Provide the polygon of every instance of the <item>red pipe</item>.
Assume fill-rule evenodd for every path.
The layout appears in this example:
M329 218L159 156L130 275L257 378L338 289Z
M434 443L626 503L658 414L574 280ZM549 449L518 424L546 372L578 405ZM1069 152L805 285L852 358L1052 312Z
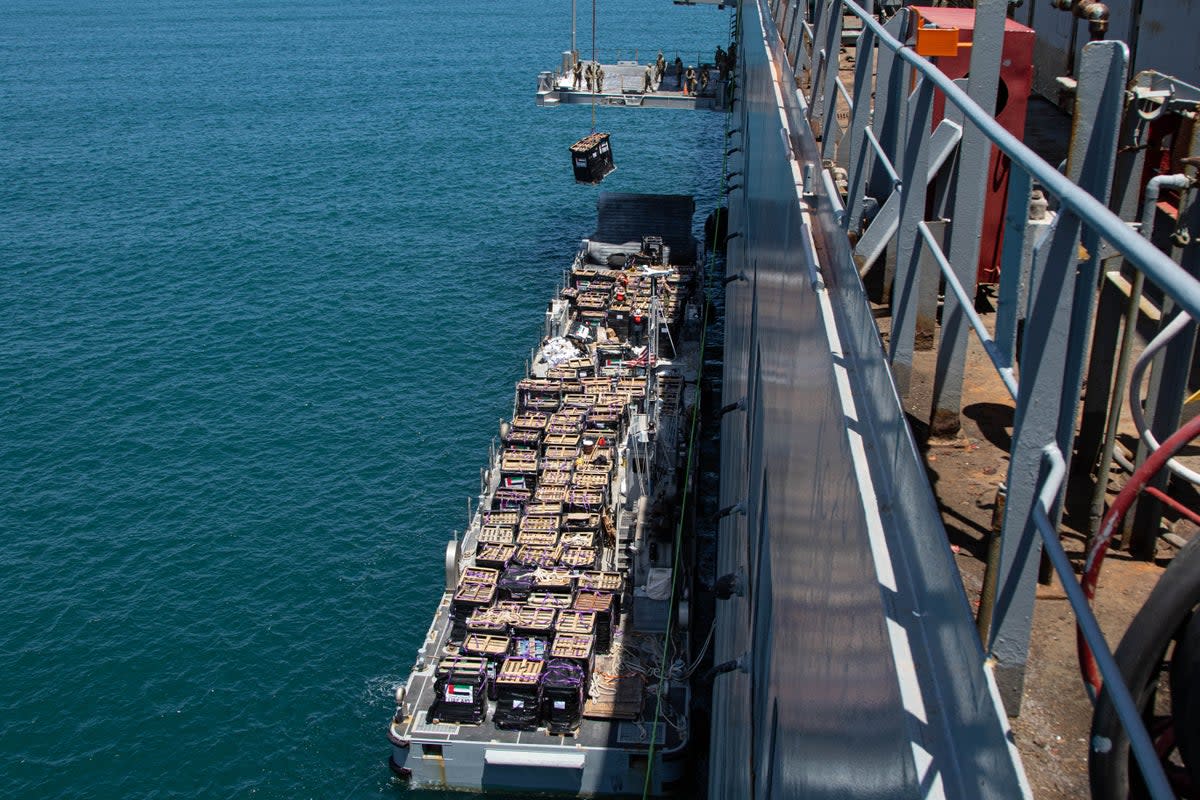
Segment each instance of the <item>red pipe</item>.
M1163 442L1133 473L1114 501L1104 517L1088 552L1080 582L1089 604L1093 601L1104 557L1111 539L1139 494L1169 460L1200 434L1200 415L1184 425ZM1093 655L1077 625L1077 649L1081 672L1084 681L1091 691L1093 700L1099 695L1103 682Z
M1194 511L1168 495L1167 493L1152 486L1146 486L1145 492L1159 500L1178 513L1184 516L1200 527L1200 514Z

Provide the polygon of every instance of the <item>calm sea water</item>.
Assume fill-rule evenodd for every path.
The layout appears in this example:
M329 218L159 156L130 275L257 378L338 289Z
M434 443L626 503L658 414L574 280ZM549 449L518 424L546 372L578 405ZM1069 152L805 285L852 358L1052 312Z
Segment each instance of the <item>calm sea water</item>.
M0 5L0 546L0 797L391 797L400 793L385 765L392 689L405 676L440 591L443 543L464 520L490 440L539 329L541 311L579 238L592 230L597 189L573 184L565 147L591 129L588 108L536 109L534 75L556 63L569 38L569 3L370 0L1 0ZM600 110L600 128L612 130L619 169L604 184L611 190L694 193L704 213L714 204L723 139L717 114ZM728 34L728 12L630 0L599 0L597 43L605 52L709 54ZM590 50L590 7L580 3L580 49Z

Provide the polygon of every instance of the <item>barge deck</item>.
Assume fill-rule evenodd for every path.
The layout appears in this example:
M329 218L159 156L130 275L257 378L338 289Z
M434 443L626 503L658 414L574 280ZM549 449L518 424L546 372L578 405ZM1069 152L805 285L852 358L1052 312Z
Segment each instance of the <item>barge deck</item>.
M502 426L483 479L480 503L465 536L447 544L445 589L407 682L397 690L397 711L388 729L393 770L419 788L553 792L575 795L664 794L683 777L683 753L688 740L689 666L685 614L676 622L691 555L679 521L686 478L689 422L696 410L703 302L702 267L691 231L692 198L639 195L601 196L597 235L583 244L546 314L543 338L515 392L513 414ZM631 223L641 226L640 235L629 236Z

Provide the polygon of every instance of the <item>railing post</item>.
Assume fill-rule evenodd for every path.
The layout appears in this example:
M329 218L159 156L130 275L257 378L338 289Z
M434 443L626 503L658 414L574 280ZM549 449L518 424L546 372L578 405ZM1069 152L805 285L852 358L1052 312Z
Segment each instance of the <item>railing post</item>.
M808 77L810 85L809 123L820 122L823 130L824 123L825 107L829 102L829 98L825 96L826 76L830 68L830 60L834 62L833 73L836 77L837 50L840 46L840 39L830 52L830 32L834 25L833 19L841 17L841 4L836 0L824 0L820 4L821 11L815 25L815 32L813 44L812 68Z
M874 93L873 59L874 53L874 31L864 26L857 43L855 53L856 63L853 107L847 132L850 142L848 166L848 203L843 227L857 235L861 226L864 191L869 165L875 160L865 139L871 115L870 99Z
M987 186L994 147L983 131L973 124L965 124L949 234L949 259L968 297L974 297L975 291ZM942 331L934 378L930 428L930 437L956 436L961 426L960 416L968 330L968 324L956 298L947 292L943 310ZM969 96L989 114L993 114L999 81L999 73L1008 0L977 0L970 61Z
M827 54L823 84L821 88L822 113L820 122L821 148L822 159L829 159L833 157L838 137L837 108L840 96L836 86L840 70L841 33L843 28L843 16L841 4L836 3L831 12L825 48Z
M908 94L907 90L911 69L888 48L879 47L876 67L877 71L875 105L870 127L882 149L896 164L902 120L902 109ZM886 175L874 170L870 173L867 194L881 200L889 194L892 188ZM902 8L883 28L896 39L903 40L908 20L908 11Z
M996 680L1009 715L1019 713L1025 676L1041 542L1032 515L1042 463L1042 450L1047 442L1056 442L1061 453L1069 454L1073 444L1076 414L1099 265L1097 233L1083 229L1078 215L1065 209L1035 250L1029 313L1022 351L1020 382L1008 481L1009 493L1005 510L999 584L992 639L987 648L996 661ZM1068 175L1095 197L1107 196L1124 92L1127 49L1121 42L1105 41L1086 45L1080 65L1080 82L1073 128L1074 145Z
M1005 233L1002 250L995 327L995 338L1005 366L1012 367L1014 362L1019 321L1023 317L1024 305L1021 298L1028 296L1021 288L1028 286L1027 266L1025 257L1026 241L1031 232L1028 226L1032 185L1031 177L1026 170L1014 164L1010 170L1007 207L1003 229Z
M934 90L931 82L921 79L909 101L907 117L908 128L901 171L902 189L899 226L896 242L897 251L895 287L892 300L892 324L889 342L889 358L899 394L902 398L906 396L910 387L920 281L921 242L918 227L925 217L930 141L929 131L931 123Z

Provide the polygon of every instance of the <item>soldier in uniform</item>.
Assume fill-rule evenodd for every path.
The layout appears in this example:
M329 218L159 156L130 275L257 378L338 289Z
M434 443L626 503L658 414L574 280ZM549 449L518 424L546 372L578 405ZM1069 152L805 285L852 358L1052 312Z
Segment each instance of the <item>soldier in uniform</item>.
M573 68L573 88L577 91L581 88L583 73L582 63L576 58Z
M686 73L686 82L684 90L684 95L694 95L696 87L696 72L694 68L689 66Z
M683 81L684 68L683 63L680 57L676 56L673 63L677 80L680 90L683 90L684 86Z
M708 65L702 65L699 72L700 84L700 89L701 95L707 91L709 82L709 69Z
M643 93L653 93L654 70L652 66L648 64L645 69L643 83Z
M604 72L600 63L595 63L595 75L596 87L595 91L598 93L603 93L604 77Z
M719 71L721 80L726 80L726 55L722 47L718 45L715 52L714 59L714 63Z
M661 82L662 79L665 73L666 63L662 51L660 50L657 56L654 67L656 81Z
M589 62L585 68L584 73L587 91L590 93L593 92L594 78L593 62Z

